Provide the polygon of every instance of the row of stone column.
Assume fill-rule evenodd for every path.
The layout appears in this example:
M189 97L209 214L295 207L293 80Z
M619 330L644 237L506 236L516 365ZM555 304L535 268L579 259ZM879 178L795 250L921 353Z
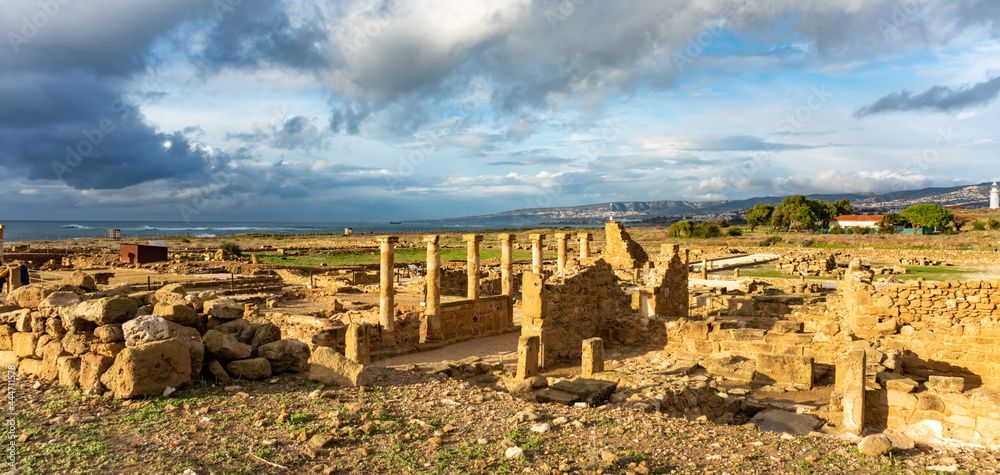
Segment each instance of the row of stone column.
M400 238L393 236L380 236L379 240L380 246L380 308L379 312L383 346L388 347L395 346L394 323L394 247ZM440 267L440 235L429 235L424 237L424 241L427 245L427 291L425 304L428 323L428 340L439 340L443 338L440 319L441 274ZM467 245L468 298L475 300L480 299L480 245L483 239L482 235L471 234L462 236ZM513 295L513 243L516 238L514 234L501 234L497 236L501 244L501 287L503 295ZM536 273L542 272L544 234L532 234L530 237L533 249L533 262L532 271ZM561 233L556 234L558 245L557 272L562 272L566 266L569 234ZM590 233L579 233L581 259L590 258Z

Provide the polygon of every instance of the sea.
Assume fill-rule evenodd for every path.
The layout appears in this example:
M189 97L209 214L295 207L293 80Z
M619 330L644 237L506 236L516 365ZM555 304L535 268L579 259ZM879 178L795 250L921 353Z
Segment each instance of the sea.
M390 222L335 222L327 223L305 222L207 222L159 221L0 221L4 225L3 242L73 240L108 237L108 230L119 229L121 239L154 239L160 237L184 236L195 237L214 237L253 233L280 235L301 234L343 234L346 228L351 228L354 234L377 234L439 232L466 230L471 232L504 229L514 229L538 227L539 223L492 221L487 223L458 220L442 220Z

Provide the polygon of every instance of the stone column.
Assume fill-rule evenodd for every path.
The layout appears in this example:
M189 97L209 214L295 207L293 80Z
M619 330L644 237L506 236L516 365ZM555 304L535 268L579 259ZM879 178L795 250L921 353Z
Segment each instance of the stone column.
M544 234L531 234L530 238L532 242L532 255L533 259L532 268L533 273L541 274L543 270L543 249L542 247L545 236Z
M379 312L382 329L382 347L392 347L396 345L394 334L394 246L398 241L398 237L392 236L379 236L381 261L380 270L380 305Z
M602 338L592 338L583 341L582 358L581 377L586 378L590 378L596 373L604 372L604 347Z
M707 279L708 265L706 260L702 260L702 264L700 274L701 272L701 279Z
M513 252L512 243L515 238L514 234L501 234L497 236L502 245L501 266L501 276L502 294L510 296L514 295L513 286Z
M568 234L564 233L556 233L557 245L557 273L561 274L564 270L566 265L568 248L567 244Z
M580 258L585 259L590 258L590 240L592 237L592 233L579 233L578 236L580 243Z
M467 242L467 266L468 282L467 299L479 300L480 295L480 255L479 250L483 235L463 235L463 239Z
M516 378L521 379L527 379L538 375L539 365L539 360L540 336L520 336L518 343L518 361L516 374Z
M444 340L440 317L441 295L440 290L441 286L440 257L440 237L436 235L428 235L423 238L427 245L427 272L425 278L426 291L425 306L425 313L427 328L426 339L430 341Z
M860 436L864 430L866 375L866 351L861 348L852 348L843 359L839 361L836 369L838 388L842 395L843 417L843 428L849 433Z
M345 354L346 358L356 363L363 364L371 364L370 353L369 327L367 323L350 323L347 328L345 347Z
M4 261L3 260L3 253L4 233L5 225L1 224L0 225L0 262Z

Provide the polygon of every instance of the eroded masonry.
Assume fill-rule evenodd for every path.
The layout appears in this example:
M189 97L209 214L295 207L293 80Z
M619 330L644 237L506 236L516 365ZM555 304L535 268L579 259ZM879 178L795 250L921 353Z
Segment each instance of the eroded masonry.
M106 283L116 271L93 265L95 258L45 256L48 268L65 273L61 282L14 284L0 313L0 357L24 375L125 398L166 394L199 380L224 383L236 378L261 380L283 372L300 372L325 383L349 386L368 385L367 364L383 358L439 348L460 341L515 332L521 335L510 365L491 365L475 359L404 368L466 378L546 403L626 406L638 410L727 423L747 422L805 435L814 431L860 435L885 431L895 442L963 443L1000 448L1000 280L899 281L908 263L945 266L955 262L994 262L990 253L946 251L821 251L765 248L683 249L675 244L636 243L621 223L607 222L602 244L590 233L463 235L466 260L442 262L442 236L382 237L367 244L381 256L379 265L323 269L238 263L227 285L193 283L165 285ZM765 265L797 279L740 278L740 267ZM394 261L400 247L427 254L424 262L403 266ZM624 355L630 347L646 357L604 360L611 350ZM499 252L499 259L482 259L484 246ZM514 252L531 250L531 260L516 261ZM31 261L30 251L7 256ZM204 263L228 258L209 253ZM173 255L174 267L185 257ZM545 374L559 368L558 377Z

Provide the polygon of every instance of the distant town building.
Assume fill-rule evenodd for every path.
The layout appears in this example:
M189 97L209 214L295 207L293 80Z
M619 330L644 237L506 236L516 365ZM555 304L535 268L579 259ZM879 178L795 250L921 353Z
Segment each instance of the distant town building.
M843 215L835 218L830 221L830 226L838 226L843 228L852 227L877 228L879 223L882 219L884 215Z
M991 189L990 196L990 209L1000 209L1000 188L996 182L994 182Z

